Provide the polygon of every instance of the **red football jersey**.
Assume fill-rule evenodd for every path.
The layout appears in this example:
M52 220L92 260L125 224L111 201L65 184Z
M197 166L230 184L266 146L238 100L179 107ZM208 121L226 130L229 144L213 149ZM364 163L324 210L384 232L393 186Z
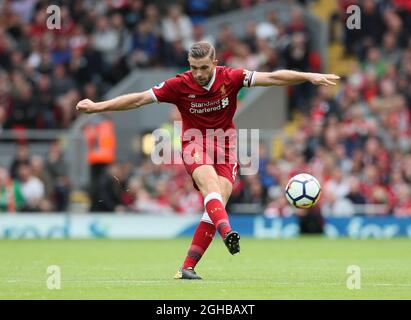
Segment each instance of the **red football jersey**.
M225 131L235 128L233 119L237 106L237 94L242 87L249 87L253 85L253 78L254 72L242 69L235 69L223 66L217 66L214 72L213 76L208 85L203 87L194 80L191 70L181 74L179 74L152 88L151 91L154 101L171 103L176 105L181 113L182 121L182 134L189 129L199 129L204 136L207 129L221 129Z

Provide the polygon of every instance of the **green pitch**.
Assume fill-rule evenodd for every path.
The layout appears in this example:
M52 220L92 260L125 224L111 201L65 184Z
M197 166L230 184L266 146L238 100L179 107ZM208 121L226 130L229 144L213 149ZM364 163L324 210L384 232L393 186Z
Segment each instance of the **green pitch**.
M229 255L221 240L217 237L196 269L204 281L184 281L172 279L185 254L191 239L160 240L0 240L0 299L205 299L411 299L411 239L379 240L352 240L348 239L330 240L316 237L287 240L260 240L243 238L241 244L242 252L235 256ZM61 269L61 290L51 290L47 288L47 268L51 265L58 265ZM349 265L358 265L361 271L361 290L348 290L346 283L350 275L346 272Z

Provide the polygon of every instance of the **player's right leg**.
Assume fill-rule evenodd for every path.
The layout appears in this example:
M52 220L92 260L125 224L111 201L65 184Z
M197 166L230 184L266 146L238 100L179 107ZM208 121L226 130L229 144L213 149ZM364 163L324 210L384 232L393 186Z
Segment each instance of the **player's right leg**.
M240 236L238 232L233 230L227 234L226 235L224 239L224 242L230 253L233 254L240 252ZM226 205L232 192L233 186L232 182L225 176L218 175L219 182L224 205ZM218 169L216 170L222 172L220 171L222 170Z

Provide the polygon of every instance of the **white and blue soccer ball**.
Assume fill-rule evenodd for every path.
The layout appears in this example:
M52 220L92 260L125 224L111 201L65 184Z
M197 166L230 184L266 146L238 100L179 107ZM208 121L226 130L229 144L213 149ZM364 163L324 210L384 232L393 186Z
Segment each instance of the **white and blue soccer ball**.
M305 173L301 173L294 176L289 180L285 189L285 195L287 199L290 204L297 208L309 208L313 206L317 203L320 198L321 192L321 188L320 184L316 178L309 174Z

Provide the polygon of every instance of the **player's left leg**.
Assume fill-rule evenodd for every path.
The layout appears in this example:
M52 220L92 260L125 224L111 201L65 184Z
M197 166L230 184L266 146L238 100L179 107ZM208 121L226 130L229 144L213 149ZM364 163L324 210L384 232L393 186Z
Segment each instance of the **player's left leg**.
M185 259L181 268L177 273L175 278L180 279L202 279L197 275L195 274L194 269L208 248L211 243L216 232L216 229L214 225L211 220L207 221L203 216L200 222L195 231Z
M216 232L216 229L212 221L205 210L199 224L196 229L186 257L182 267L177 273L175 278L180 279L202 279L195 273L194 269L211 243ZM223 203L225 207L232 192L232 183L224 177L218 176Z

